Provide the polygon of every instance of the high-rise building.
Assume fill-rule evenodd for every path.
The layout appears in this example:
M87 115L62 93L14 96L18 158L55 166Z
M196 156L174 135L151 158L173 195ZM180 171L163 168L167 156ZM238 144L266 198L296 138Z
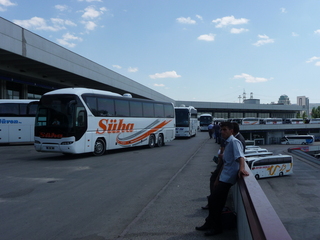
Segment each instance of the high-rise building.
M309 98L304 96L298 96L297 99L297 105L302 106L304 107L302 108L306 109L300 113L302 117L303 112L305 112L308 118L310 114L309 103Z

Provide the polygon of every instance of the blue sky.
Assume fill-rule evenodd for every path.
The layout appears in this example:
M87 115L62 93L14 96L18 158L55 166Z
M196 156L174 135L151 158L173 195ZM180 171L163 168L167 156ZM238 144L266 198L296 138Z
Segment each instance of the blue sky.
M263 103L277 102L282 93L288 95L292 104L296 104L296 96L308 96L311 103L320 103L320 1L316 0L240 0L84 0L49 0L0 0L0 16L101 65L176 100L208 101L217 102L240 102L244 91L248 99L251 93Z

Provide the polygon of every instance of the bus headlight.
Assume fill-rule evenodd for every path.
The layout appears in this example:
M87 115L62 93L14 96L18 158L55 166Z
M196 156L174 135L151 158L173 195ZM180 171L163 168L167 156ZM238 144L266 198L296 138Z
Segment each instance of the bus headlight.
M74 143L73 141L70 141L66 142L62 142L61 145L70 145Z

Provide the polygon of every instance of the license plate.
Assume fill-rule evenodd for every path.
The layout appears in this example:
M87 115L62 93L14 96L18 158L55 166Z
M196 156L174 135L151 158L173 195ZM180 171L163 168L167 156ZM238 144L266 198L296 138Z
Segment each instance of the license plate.
M50 150L54 150L54 147L46 147L46 149Z

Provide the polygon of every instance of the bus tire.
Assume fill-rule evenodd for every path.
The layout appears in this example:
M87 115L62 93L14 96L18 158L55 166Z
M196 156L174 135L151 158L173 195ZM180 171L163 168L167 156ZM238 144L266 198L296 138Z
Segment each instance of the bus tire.
M155 135L151 134L149 137L148 147L149 146L151 148L153 148L155 145Z
M259 174L256 174L255 177L257 180L260 178Z
M162 147L164 144L163 134L159 134L158 136L157 145L158 147Z
M100 156L104 154L106 150L106 144L104 140L102 139L97 139L94 146L94 150L93 155L98 156Z
M284 175L283 172L280 172L279 175L280 177Z

